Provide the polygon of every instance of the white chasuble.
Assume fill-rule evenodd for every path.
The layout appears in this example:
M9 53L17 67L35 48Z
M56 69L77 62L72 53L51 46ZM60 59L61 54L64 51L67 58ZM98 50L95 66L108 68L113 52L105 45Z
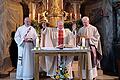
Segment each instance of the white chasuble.
M101 44L99 44L100 40L100 36L98 31L97 28L91 25L87 26L89 27L83 27L79 29L78 34L81 38L81 36L86 36L90 38L89 41L90 42L86 42L86 46L89 46L89 44L96 46L94 48L98 49L96 50L99 51L100 54L102 57ZM90 52L88 55L88 62L89 74L89 76L90 74L89 79L93 79L93 78L97 77L97 64L94 68L92 65L92 61L91 54ZM82 74L83 72L82 76L83 74L83 79L86 79L86 76L85 65L83 65L83 69L82 72L83 70ZM82 56L82 55L78 58L81 60L82 64L85 64L85 56ZM95 49L94 51L96 52Z

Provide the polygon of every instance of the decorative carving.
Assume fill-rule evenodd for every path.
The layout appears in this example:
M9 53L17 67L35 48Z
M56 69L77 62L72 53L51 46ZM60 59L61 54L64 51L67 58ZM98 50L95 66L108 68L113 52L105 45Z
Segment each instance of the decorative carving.
M54 0L52 6L50 10L49 16L56 17L61 16L62 10L60 7L61 6L57 3L60 3L60 0Z
M69 2L65 2L64 7L64 11L69 14L66 15L66 20L69 21L75 18L73 5Z
M45 15L44 17L45 6L42 1L40 3L39 1L36 5L36 14L35 15L36 19L40 20L38 21L44 20ZM38 14L39 14L39 15L38 16Z
M56 27L57 25L56 26L57 22L58 21L63 19L63 10L62 12L63 8L62 5L63 7L63 0L48 0L48 5L47 3L48 7L48 20L50 24L52 27Z

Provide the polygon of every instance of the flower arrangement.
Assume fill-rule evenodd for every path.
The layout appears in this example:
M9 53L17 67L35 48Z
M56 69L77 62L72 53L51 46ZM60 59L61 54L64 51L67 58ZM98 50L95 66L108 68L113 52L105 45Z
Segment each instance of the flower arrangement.
M69 78L69 75L67 69L64 63L61 61L60 64L58 64L56 72L56 76L55 74L54 77L56 80L69 80L68 76Z

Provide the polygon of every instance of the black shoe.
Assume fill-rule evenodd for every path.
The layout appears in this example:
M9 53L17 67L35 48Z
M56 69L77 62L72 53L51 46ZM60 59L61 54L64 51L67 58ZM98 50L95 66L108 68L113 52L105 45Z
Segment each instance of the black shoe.
M41 71L40 73L39 71L39 77L42 78L46 78L47 77L47 73L45 71Z

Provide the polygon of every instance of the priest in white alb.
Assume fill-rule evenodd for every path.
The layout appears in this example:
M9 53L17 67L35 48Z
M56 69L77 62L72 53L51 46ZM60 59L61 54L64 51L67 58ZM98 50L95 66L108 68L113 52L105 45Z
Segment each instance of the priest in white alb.
M31 21L27 16L24 20L24 25L20 26L17 30L15 34L15 37L14 38L17 44L18 48L18 59L17 66L16 79L29 80L33 79L33 71L34 73L33 68L34 64L33 61L34 59L33 58L34 56L32 52L31 53L31 49L33 49L35 45L35 43L37 36L36 30L31 26L30 27L31 23Z

